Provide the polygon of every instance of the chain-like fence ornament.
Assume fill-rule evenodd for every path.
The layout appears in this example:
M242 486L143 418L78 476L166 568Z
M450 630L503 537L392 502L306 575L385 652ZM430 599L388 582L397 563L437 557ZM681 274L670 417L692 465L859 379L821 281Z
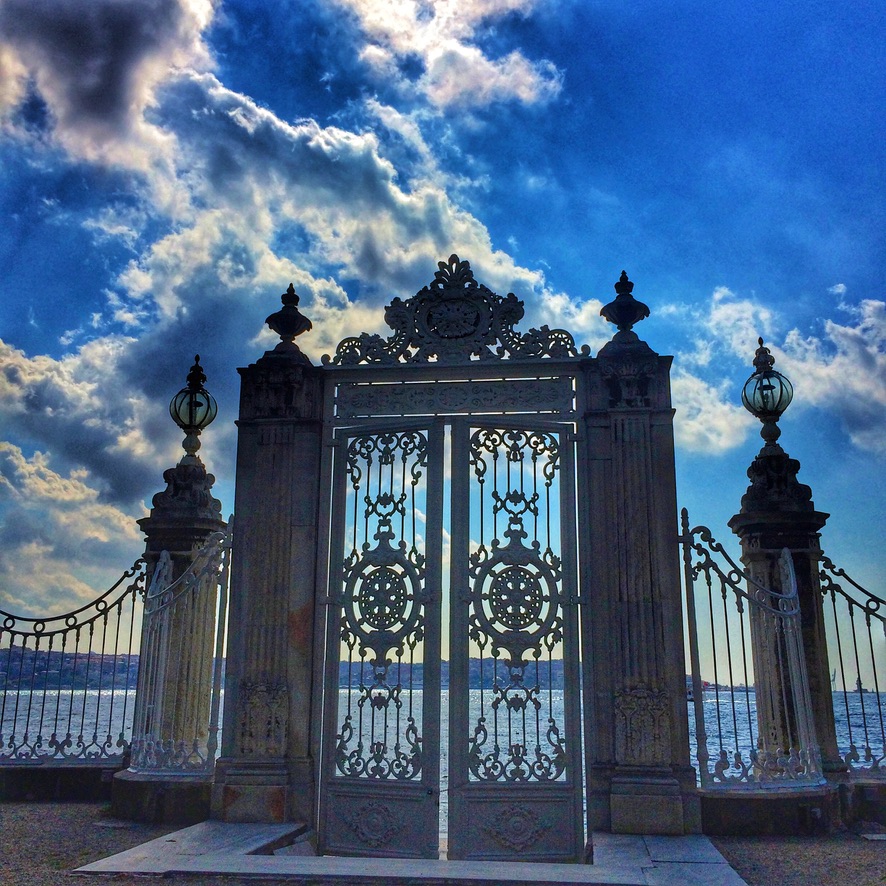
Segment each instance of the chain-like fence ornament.
M775 591L741 568L703 525L690 529L686 509L682 510L682 543L692 677L691 695L694 711L700 783L704 789L797 787L823 783L820 751L815 736L802 641L799 601L791 556L785 548L777 563L781 591ZM707 619L703 627L712 647L705 650L705 666L714 670L712 705L705 705L705 686L701 673L699 612ZM697 609L695 585L702 587ZM717 748L712 761L709 748L712 743ZM725 641L725 649L717 646L718 638Z
M825 556L820 560L819 581L827 627L831 662L834 667L832 678L835 710L839 710L846 723L846 739L840 749L841 759L848 769L866 777L886 778L886 714L881 693L881 673L886 664L886 601L865 588ZM864 682L873 683L873 690L864 686ZM855 738L860 735L861 752ZM847 688L854 685L854 692Z
M334 763L340 775L376 779L413 780L422 776L422 741L413 708L412 686L404 686L400 676L411 675L411 665L424 638L424 605L430 601L425 590L425 556L417 547L413 496L427 469L427 437L419 431L368 434L351 439L346 456L346 469L354 510L350 518L353 531L351 548L342 564L340 592L333 601L341 607L341 643L348 652L349 669L347 709L336 737ZM413 526L409 541L405 538L407 521ZM363 541L359 544L356 531L362 526ZM360 672L354 681L352 672L356 665Z
M0 610L0 669L4 673L0 701L0 767L5 763L58 763L122 759L129 748L132 716L131 695L135 687L132 670L137 659L132 643L137 599L144 596L146 584L146 562L140 557L109 589L77 610L55 616L26 617Z
M162 551L155 565L145 598L138 694L134 719L129 768L133 771L146 773L211 776L218 746L224 643L230 571L230 555L233 539L233 517L226 529L210 535L181 575L173 581L174 563L167 551ZM173 658L175 666L193 679L175 682L174 694L170 694L168 671L173 665Z
M323 362L339 365L418 363L433 361L444 363L461 363L472 360L557 358L587 356L591 353L587 345L577 350L572 335L564 329L550 329L547 325L521 333L514 328L524 315L523 302L512 293L503 298L476 281L468 261L462 261L454 253L447 262L439 262L434 281L407 300L396 298L386 307L385 320L394 332L386 341L380 335L364 333L359 336L346 338L340 342L333 357L324 356Z

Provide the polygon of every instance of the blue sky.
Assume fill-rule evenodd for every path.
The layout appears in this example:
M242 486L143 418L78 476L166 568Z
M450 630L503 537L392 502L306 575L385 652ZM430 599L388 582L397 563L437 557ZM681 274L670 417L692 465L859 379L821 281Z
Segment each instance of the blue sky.
M141 550L135 521L182 450L166 409L198 351L221 409L202 447L227 513L232 509L238 375L274 341L262 324L291 280L315 329L299 341L315 360L345 335L382 330L383 305L430 282L437 261L456 251L493 290L525 299L528 325L564 326L596 351L612 333L598 315L623 267L653 313L637 330L659 353L672 354L680 504L724 539L746 483L745 469L762 442L738 398L761 334L797 391L780 441L798 460L818 508L832 514L824 535L825 553L881 593L886 445L886 305L884 301L884 8L876 3L533 2L529 0L260 2L187 0L0 0L0 548L0 607L58 611L108 584Z

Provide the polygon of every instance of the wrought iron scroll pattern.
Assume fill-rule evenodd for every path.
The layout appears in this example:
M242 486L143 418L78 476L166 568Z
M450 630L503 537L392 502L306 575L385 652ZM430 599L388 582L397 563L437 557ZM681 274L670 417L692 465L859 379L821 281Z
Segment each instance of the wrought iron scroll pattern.
M736 789L822 783L821 757L815 734L803 652L799 602L790 553L785 549L779 559L780 593L763 585L759 578L742 570L703 525L690 529L686 509L682 509L682 542L692 676L691 692L694 710L700 783L705 788ZM711 683L702 680L702 666L713 676Z
M409 430L361 435L350 440L346 455L348 513L346 528L349 538L341 572L340 615L341 662L346 663L345 687L334 759L338 775L384 780L420 780L422 765L421 707L422 699L414 665L422 661L426 602L424 534L420 516L425 512L428 441L425 431Z
M183 573L174 582L171 556L164 550L156 565L145 598L139 672L139 686L134 715L130 770L155 773L204 774L212 773L218 748L224 650L233 534L233 516L224 531L211 533Z
M439 262L434 281L406 301L396 297L386 308L385 320L394 332L387 340L376 334L345 338L339 345L331 362L337 365L419 363L434 361L453 363L501 358L520 359L585 356L591 353L586 345L577 351L572 335L564 330L544 326L521 333L514 328L524 315L523 303L512 292L503 298L476 281L468 261L462 261L454 253L447 262Z
M824 614L829 641L829 655L833 670L832 678L835 715L846 724L845 733L838 736L840 755L848 770L862 773L867 777L886 777L886 712L884 708L884 678L886 671L886 601L861 585L827 557L822 557L819 578Z
M541 431L480 429L471 433L470 446L471 475L479 491L476 531L480 540L470 556L470 584L461 601L469 605L468 628L470 640L480 659L480 713L474 724L468 754L469 778L477 781L544 782L564 779L567 757L562 725L553 712L554 658L562 657L563 641L562 575L557 526L559 448L557 436Z
M59 615L28 617L0 610L0 763L38 763L121 759L129 748L132 726L132 697L134 693L134 668L138 662L135 625L136 601L145 595L147 566L141 557L106 591L81 608Z

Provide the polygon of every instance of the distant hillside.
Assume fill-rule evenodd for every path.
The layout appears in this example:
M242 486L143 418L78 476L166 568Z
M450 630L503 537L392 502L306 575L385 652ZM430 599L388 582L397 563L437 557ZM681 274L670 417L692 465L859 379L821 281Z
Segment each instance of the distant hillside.
M33 684L34 690L53 689L71 690L94 689L136 689L139 659L138 654L113 656L94 653L75 654L64 652L16 648L0 650L0 687L12 690L18 685L24 690L32 688L31 675L34 675ZM469 664L469 689L492 688L496 673L493 659L482 660L483 679L481 687L481 659L471 658ZM424 665L419 663L391 668L389 678L418 689L424 687ZM547 663L539 667L538 682L542 688L563 689L563 660L554 660L551 664L549 681ZM449 662L444 660L441 664L441 686L445 691L449 689ZM339 686L348 687L348 665L344 661L339 668ZM364 664L362 682L370 686L373 680L371 665ZM507 680L507 667L499 660L497 676L500 683ZM536 681L535 668L531 664L526 671L526 681L533 686ZM359 685L361 678L359 663L352 668L352 685Z
M96 652L75 654L66 652L16 648L0 650L0 685L11 690L18 684L23 691L32 687L36 690L53 689L71 690L94 689L136 689L139 655L102 655Z

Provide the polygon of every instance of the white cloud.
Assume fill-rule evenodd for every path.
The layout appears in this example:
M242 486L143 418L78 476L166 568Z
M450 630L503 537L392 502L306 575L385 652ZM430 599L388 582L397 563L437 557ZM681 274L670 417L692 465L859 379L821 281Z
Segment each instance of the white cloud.
M675 408L675 441L678 446L689 451L716 455L740 446L746 438L753 421L743 407L735 404L733 387L729 381L724 380L718 383L709 382L679 367L673 372L671 382L673 403Z
M355 15L366 41L359 55L377 77L423 93L432 105L442 110L460 106L469 108L497 102L516 101L526 104L544 104L555 98L561 90L562 74L548 60L532 61L516 50L498 59L489 58L474 41L484 27L508 14L530 15L535 3L529 0L439 0L431 5L417 0L403 0L393 3L382 0L338 0ZM424 72L411 82L401 71L400 62L416 58L420 60Z
M886 454L886 303L868 298L852 309L850 322L844 325L831 320L826 320L824 337L804 336L796 329L789 332L780 351L773 349L778 358L777 366L793 381L795 392L794 403L816 406L834 413L838 417L853 443L861 449Z
M27 88L27 79L28 71L16 52L10 47L0 42L0 116L5 116L17 107L25 97Z
M886 452L886 302L868 299L855 306L839 303L838 309L849 314L849 323L826 319L822 334L804 334L795 328L781 335L785 320L770 308L751 298L740 298L723 286L713 292L707 311L697 314L697 323L707 331L707 337L697 339L690 350L680 355L674 381L674 400L678 407L678 425L683 422L682 439L691 448L704 439L704 426L710 424L713 429L712 449L726 448L727 432L735 418L725 406L726 384L731 385L732 399L737 400L738 385L753 372L751 362L761 335L776 359L776 368L792 380L795 392L791 411L811 406L826 410L838 420L853 443L861 449L878 453ZM738 445L745 435L741 432L733 445ZM697 375L689 375L687 368L694 369ZM688 413L681 417L680 408Z
M128 376L124 368L127 353L135 340L121 337L104 337L84 344L74 353L58 360L42 355L30 357L0 340L0 421L8 434L33 441L39 446L51 446L53 457L76 470L88 470L93 485L111 499L131 502L153 477L159 478L160 468L170 458L172 435L170 427L158 432L151 427L165 404L151 402Z
M768 307L748 298L739 298L726 287L718 287L713 293L708 313L704 321L708 332L721 342L734 354L750 361L758 346L758 338L762 336L766 339L772 334L775 326L773 311Z

